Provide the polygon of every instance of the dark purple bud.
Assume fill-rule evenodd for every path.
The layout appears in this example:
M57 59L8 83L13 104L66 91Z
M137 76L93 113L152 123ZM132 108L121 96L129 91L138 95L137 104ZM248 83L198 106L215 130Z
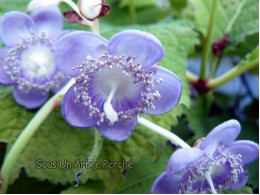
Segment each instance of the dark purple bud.
M228 33L227 35L226 33L223 37L214 43L213 42L213 47L214 57L218 57L225 48L227 44L229 37Z

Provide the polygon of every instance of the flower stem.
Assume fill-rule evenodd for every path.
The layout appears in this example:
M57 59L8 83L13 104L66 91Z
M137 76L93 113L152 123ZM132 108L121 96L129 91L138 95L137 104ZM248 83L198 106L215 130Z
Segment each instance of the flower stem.
M171 141L174 144L179 146L183 148L190 148L190 146L185 142L177 136L169 131L149 121L143 118L139 117L138 118L138 123L142 125L159 134Z
M133 2L133 0L129 0L129 10L131 19L131 23L134 24L136 24L136 13L135 8Z
M211 70L210 77L210 78L214 78L215 76L218 65L220 58L218 57L213 57Z
M69 88L73 85L74 81L72 78L67 84L66 86L62 88L59 92L50 99L42 107L36 114L26 127L22 132L17 139L9 152L8 152L4 162L1 168L1 177L2 177L4 181L3 186L1 193L5 193L7 189L10 176L10 175L19 155L27 144L30 139L34 134L37 130L38 128L51 112L59 105L62 98Z
M103 137L96 129L95 131L95 138L93 147L91 153L87 159L88 162L95 162L97 159L99 155L103 145ZM81 171L76 174L76 182L77 182L75 186L76 187L78 187L79 183L79 176L82 175L83 172L89 170L87 169L82 170L84 169L81 170Z
M187 70L185 73L186 78L189 82L194 83L192 82L197 82L199 80L198 76L191 72Z
M211 46L211 42L213 31L215 20L216 13L217 7L217 0L213 0L211 7L211 12L209 21L208 26L207 33L203 47L202 56L202 61L200 75L200 79L204 81L207 77L207 65L208 57L210 52Z
M216 88L224 84L238 76L250 70L259 65L259 59L256 59L256 60L249 62L249 63L242 66L239 66L239 65L233 68L224 74L219 77L215 79L209 80L208 85L209 88L212 89Z

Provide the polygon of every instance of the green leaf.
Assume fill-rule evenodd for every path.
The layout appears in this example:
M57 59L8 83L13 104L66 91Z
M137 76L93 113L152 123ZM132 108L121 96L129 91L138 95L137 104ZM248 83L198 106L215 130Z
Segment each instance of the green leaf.
M220 194L253 194L252 188L251 188L247 186L244 187L238 190L234 191L221 190Z
M154 6L156 5L156 0L121 0L120 3L120 7L125 7L129 6L129 5L132 1L133 6L137 8L141 8L145 7Z
M251 1L246 0L244 5L242 8L240 13L235 21L235 22L230 32L230 42L235 44L233 45L235 45L240 42L244 42L245 39L247 35L251 35L259 32L259 1L257 0L249 0Z
M237 68L248 65L249 64L252 62L259 60L259 47L255 48L252 52L247 54L243 60L237 65ZM259 66L260 65L256 66L259 67Z
M239 0L219 0L217 3L217 9L216 16L213 33L212 40L213 42L220 39L225 33L227 27L240 2ZM193 13L190 16L194 18L195 26L196 24L196 29L202 33L204 37L206 36L209 19L210 17L212 0L190 0L189 3L189 7L187 11L187 14Z

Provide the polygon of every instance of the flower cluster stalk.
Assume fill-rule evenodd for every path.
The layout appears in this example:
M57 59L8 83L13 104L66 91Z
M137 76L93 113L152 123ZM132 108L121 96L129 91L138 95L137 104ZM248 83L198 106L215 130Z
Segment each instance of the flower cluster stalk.
M208 58L210 51L211 47L211 43L213 32L215 21L216 12L217 8L217 0L213 0L212 3L211 8L211 12L208 27L207 33L203 47L202 56L202 62L201 66L200 79L202 80L206 80L207 76L207 64Z
M4 179L3 186L1 193L5 193L7 189L8 185L8 182L14 166L20 154L29 141L30 139L38 129L39 127L42 123L57 106L60 105L62 98L69 88L74 84L74 80L70 80L63 88L46 103L45 103L32 119L28 124L26 127L19 136L10 150L7 154L7 155L3 164L1 168L1 177Z

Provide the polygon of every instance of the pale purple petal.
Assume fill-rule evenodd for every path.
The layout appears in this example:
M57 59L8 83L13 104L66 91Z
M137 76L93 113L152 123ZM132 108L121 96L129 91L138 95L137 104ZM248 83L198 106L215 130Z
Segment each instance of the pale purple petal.
M167 174L170 174L178 172L184 169L190 165L197 161L206 155L204 152L198 149L194 148L182 148L184 149L179 149L172 154L172 156L171 156L166 169Z
M55 93L56 93L60 90L67 84L70 79L71 78L66 78L62 80L61 81L60 85L55 87L52 91Z
M35 23L36 25L37 30L39 33L44 32L52 36L58 36L61 32L63 28L63 18L61 13L59 9L56 5L51 5L47 6L44 6L37 9L35 10L37 11L32 12L31 17Z
M247 164L255 160L259 157L259 145L251 141L236 141L227 146L227 150L232 154L240 154L242 157L242 162L245 164Z
M113 55L122 56L136 56L136 58L135 62L143 65L143 67L147 67L152 65L160 61L164 56L164 51L162 45L158 39L154 36L152 34L137 30L127 30L116 34L110 39L108 47L108 53Z
M154 115L159 115L168 112L174 108L178 103L180 99L182 91L182 84L178 77L174 74L168 70L162 67L157 66L153 66L153 67L148 69L150 72L150 70L154 72L155 81L159 79L163 79L163 82L159 84L156 84L155 90L158 90L162 97L158 100L156 100L152 103L154 103L155 109L151 109L147 111L147 114Z
M21 40L30 36L30 32L31 30L35 30L35 25L31 18L27 15L21 12L12 11L5 14L1 20L0 29L0 34L3 41L7 46L12 46L16 44L21 41Z
M103 123L99 126L97 126L98 131L105 137L110 140L115 141L122 141L126 139L131 135L137 124L137 118L136 118L132 120L122 121L118 121L113 124L114 125L110 125L107 123Z
M13 93L14 98L17 103L23 106L28 109L34 109L40 107L48 98L48 94L44 95L40 92L36 90L32 90L27 93L26 93L18 88L18 86L14 86Z
M213 129L201 143L200 145L200 149L204 150L207 154L212 155L213 155L219 144L228 144L235 140L239 134L241 129L240 124L237 120L229 120L219 125Z
M151 191L152 194L177 194L179 189L179 184L182 177L182 175L181 174L177 174L167 175L166 172L163 172L155 181L152 186Z
M13 82L10 77L8 73L7 75L7 71L6 73L7 70L3 67L6 65L5 59L7 55L7 50L8 52L9 48L3 48L5 49L0 49L0 85L9 85L13 84Z
M77 31L66 34L59 39L56 46L56 61L59 68L62 71L66 74L73 77L79 75L79 70L73 70L71 69L77 65L80 65L82 62L86 60L87 56L96 57L100 57L102 53L106 52L107 46L107 40L100 36L92 33L80 31Z
M72 86L64 96L64 97L61 104L62 114L66 121L71 125L75 127L84 128L92 127L96 125L97 121L97 120L93 118L94 119L89 118L89 113L88 111L84 109L84 105L75 102L77 95L74 90L76 84Z
M238 178L238 183L237 181L234 185L233 183L228 189L227 187L227 190L231 190L232 191L237 190L245 186L248 180L249 176L248 172L245 168L242 173L239 173Z

